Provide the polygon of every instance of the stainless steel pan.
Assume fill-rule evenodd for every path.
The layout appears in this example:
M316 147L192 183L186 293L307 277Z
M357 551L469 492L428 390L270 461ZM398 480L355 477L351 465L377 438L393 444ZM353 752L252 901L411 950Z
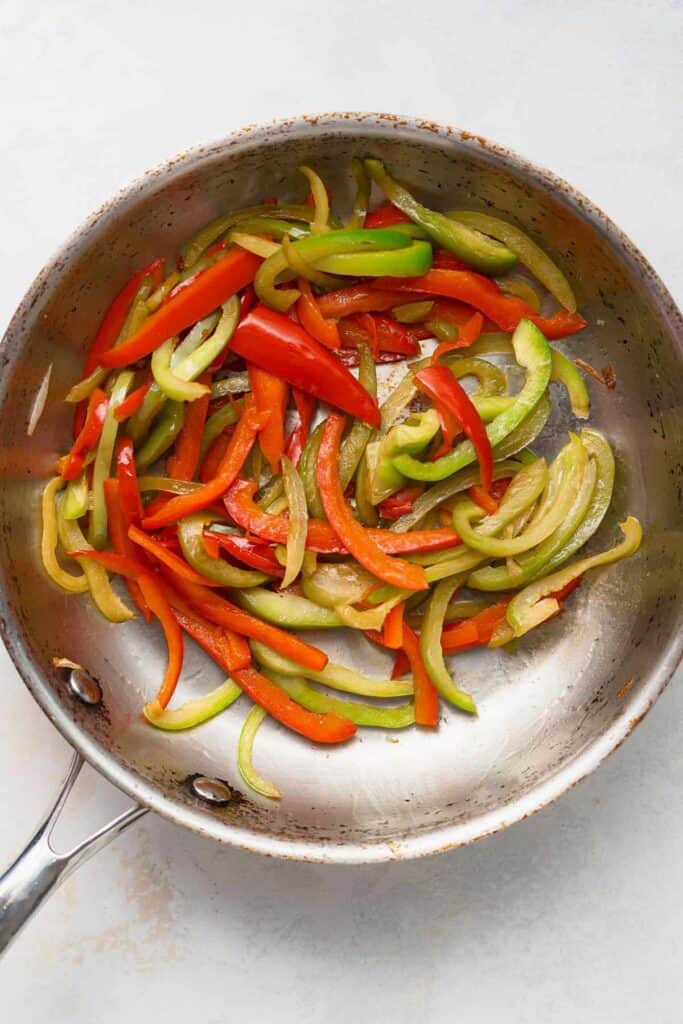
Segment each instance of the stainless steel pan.
M49 848L50 818L0 885L0 934L5 943L63 874L149 808L198 833L260 853L330 863L355 863L414 857L467 843L518 821L553 800L587 774L624 740L661 693L682 655L683 557L681 498L683 483L683 332L680 314L659 279L636 249L599 211L562 181L481 138L430 123L379 115L340 114L294 120L243 130L214 145L182 155L135 183L91 217L36 280L11 323L0 352L0 546L2 634L18 670L42 708L79 754L135 800L135 808L69 857L57 858ZM47 581L38 559L38 493L68 439L70 415L60 400L81 367L83 350L112 295L134 268L160 254L173 258L182 239L218 213L274 195L287 202L300 192L295 168L305 160L323 172L340 206L350 201L349 161L354 154L379 154L438 207L493 207L540 238L571 276L590 327L567 343L567 350L598 366L613 365L618 382L614 391L592 386L593 421L609 435L618 456L615 506L598 539L607 543L626 509L642 519L648 538L639 556L605 571L580 590L569 611L529 637L515 657L486 651L458 658L457 675L476 695L480 713L476 721L448 710L436 735L415 729L391 736L367 730L343 749L322 751L269 723L258 738L258 762L286 794L279 805L243 792L234 760L242 714L238 706L193 732L168 736L140 723L140 708L154 690L164 662L156 630L137 622L118 627L105 622L87 599L66 596ZM82 663L101 685L104 701L89 705L76 695L65 672L52 667L55 654ZM188 658L184 694L204 692L219 678L204 656L192 651ZM48 406L32 438L25 432L34 394L50 363L53 367ZM224 780L234 791L228 803L208 803L191 784L197 775ZM362 641L346 641L340 655L381 671L381 658ZM550 448L573 422L561 400L550 428Z

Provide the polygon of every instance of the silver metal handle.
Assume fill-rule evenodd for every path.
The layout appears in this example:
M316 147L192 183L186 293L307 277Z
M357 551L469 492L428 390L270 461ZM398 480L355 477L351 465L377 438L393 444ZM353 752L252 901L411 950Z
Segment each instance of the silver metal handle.
M79 866L105 846L148 810L136 804L63 855L56 853L50 844L51 834L84 762L79 754L74 754L70 767L53 806L48 812L23 851L8 870L0 878L0 955L4 952L21 929L39 908L44 900Z

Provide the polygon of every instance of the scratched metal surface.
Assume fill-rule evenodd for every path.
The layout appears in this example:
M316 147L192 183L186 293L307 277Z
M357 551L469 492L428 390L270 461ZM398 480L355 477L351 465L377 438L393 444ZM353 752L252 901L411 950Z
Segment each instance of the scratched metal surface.
M0 556L4 585L2 627L7 647L35 697L65 736L117 785L171 819L225 842L268 853L304 859L351 862L415 856L473 840L535 811L579 780L623 740L655 700L680 658L682 605L681 460L683 433L680 315L649 266L607 220L562 182L482 140L428 123L375 115L330 115L248 130L178 158L142 179L96 214L40 275L11 324L0 354L3 370L0 410ZM615 505L594 546L613 544L616 524L627 510L641 517L648 537L640 555L603 573L574 597L569 611L526 640L514 657L488 651L460 656L454 667L460 681L478 700L477 720L445 709L438 733L362 731L352 743L335 751L316 749L269 722L258 736L258 764L285 792L280 805L245 794L223 810L198 805L184 783L196 771L221 776L242 793L234 753L244 710L240 705L190 734L166 736L139 723L139 708L155 689L165 657L158 632L137 622L118 627L104 622L85 599L69 597L47 583L38 561L37 495L68 435L68 417L59 400L80 367L81 355L100 314L131 269L160 252L170 258L189 232L217 214L276 193L282 200L301 198L295 168L305 159L322 171L340 205L349 200L349 157L370 152L384 157L427 200L439 206L494 207L538 236L569 272L590 327L564 347L597 365L613 364L619 383L614 393L592 385L593 423L606 432L617 452L618 470ZM50 662L56 653L81 661L101 680L106 700L100 712L76 706ZM388 662L358 637L323 641L333 657L381 676ZM191 653L178 699L207 690L220 676L202 655ZM33 439L25 435L32 397L50 361L54 364L49 404ZM573 420L562 398L558 402L547 435L548 451L555 451Z

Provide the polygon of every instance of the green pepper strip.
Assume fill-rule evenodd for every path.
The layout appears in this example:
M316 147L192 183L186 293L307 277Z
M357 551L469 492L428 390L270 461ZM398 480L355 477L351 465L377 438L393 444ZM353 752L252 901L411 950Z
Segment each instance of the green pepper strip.
M411 704L388 708L338 699L314 689L301 677L289 676L270 670L265 673L270 679L287 692L290 697L307 710L319 713L331 712L352 721L356 725L374 728L399 729L411 726L415 721L414 708Z
M314 212L310 207L303 205L275 206L264 204L244 208L239 211L228 214L204 226L189 239L182 248L181 253L184 267L191 268L194 274L194 266L201 255L209 246L236 225L254 218L263 216L274 219L288 219L310 223L314 216Z
M378 513L370 501L369 492L369 475L366 461L363 457L358 465L355 482L355 495L356 511L361 522L367 527L376 527L379 521ZM374 430L368 439L368 444L373 443L378 433Z
M365 159L365 167L371 178L384 192L389 200L429 234L431 239L457 256L476 269L489 274L501 273L509 269L516 261L517 257L508 247L469 227L451 220L443 214L432 211L415 200L411 193L388 174L382 161L375 159Z
M293 593L281 593L258 587L241 590L233 596L237 603L243 608L263 620L288 629L326 629L343 627L344 623L337 613L332 608L322 607L311 600Z
M124 370L116 377L101 434L93 467L92 484L93 504L89 524L89 540L94 548L100 549L105 546L107 539L107 512L103 487L104 481L109 476L119 424L114 415L115 410L125 397L135 377L134 371Z
M478 211L452 211L447 214L448 218L492 237L505 244L547 289L569 312L574 313L578 307L570 284L560 269L548 256L525 232L503 220Z
M58 531L58 510L60 498L58 493L65 484L61 476L57 476L48 482L43 491L41 499L42 524L41 541L41 558L45 569L50 578L60 587L70 593L86 593L89 589L88 579L85 575L75 576L62 568L58 561L56 551L59 538Z
M158 491L162 491L182 495L190 493L201 488L203 485L199 482L180 480L166 477L147 475L138 478L138 487L141 492Z
M183 427L185 415L185 404L181 402L168 401L161 413L155 425L144 444L136 455L136 464L139 472L144 470L162 456L173 444Z
M315 215L311 223L311 233L315 235L325 234L329 229L329 201L326 187L319 175L310 167L306 165L300 165L298 169L307 178L313 199Z
M188 701L175 709L163 709L150 715L147 704L143 709L143 713L150 724L165 731L180 731L189 729L201 724L214 717L231 705L238 699L242 692L237 684L228 679L207 695Z
M529 320L521 320L513 336L513 345L517 362L528 371L524 386L515 398L513 404L486 428L492 446L496 446L520 424L523 420L539 403L549 382L551 370L551 352L545 337ZM396 470L410 479L438 481L444 479L476 459L476 452L471 441L467 440L460 443L448 454L430 463L423 463L409 455L400 455L393 460Z
M200 448L200 458L203 458L212 442L223 433L226 428L236 423L241 414L243 405L241 401L237 401L223 406L209 417L206 422Z
M323 235L311 236L292 243L291 248L299 257L308 263L313 263L327 256L339 253L400 249L410 244L410 240L403 235L390 229L362 230L347 229L329 232ZM282 290L275 287L277 276L287 269L289 265L284 251L279 251L264 261L257 271L254 282L254 286L259 299L274 309L284 312L298 299L300 294L297 289Z
M572 411L577 418L582 419L588 418L590 414L590 399L585 382L579 370L574 363L555 348L550 346L552 361L551 381L560 381L566 389L568 394ZM497 332L486 335L482 335L468 351L478 354L508 354L514 352L509 335Z
M612 563L635 553L640 546L642 539L642 529L638 519L629 516L620 526L624 539L613 548L599 554L579 560L561 570L533 582L513 598L508 606L506 616L515 637L521 636L559 611L560 607L559 602L551 595L594 568Z
M238 296L233 296L223 305L221 316L210 337L181 358L172 370L174 351L176 347L176 338L169 339L156 349L152 355L151 366L156 383L165 396L178 401L193 401L209 393L209 387L194 382L208 368L227 345L237 325L240 309Z
M359 277L411 277L423 275L432 265L432 248L430 242L414 241L404 248L397 251L358 253L350 252L333 254L315 261L314 265L317 270L336 275Z
M238 231L232 230L229 237L234 238L239 233L246 233L252 235L267 235L278 241L287 236L293 239L308 237L311 231L308 225L304 227L298 224L263 216L240 222Z
M221 558L215 559L207 553L203 537L204 528L209 526L217 520L215 514L208 511L200 511L180 520L178 524L178 537L183 555L189 564L202 575L227 587L254 587L269 579L268 575L257 571L240 569Z
M279 789L271 782L260 775L255 768L252 761L254 740L257 732L267 715L267 711L258 705L254 705L247 716L242 727L238 743L238 768L246 784L256 792L271 799L280 799L282 795Z
M546 487L548 480L548 469L545 459L539 458L527 466L523 466L514 476L495 513L489 515L478 524L478 532L483 536L495 536L535 504ZM559 456L555 463L559 470L561 462Z
M134 614L113 590L106 570L100 565L87 558L76 559L84 571L93 600L104 617L113 622L123 622L135 618ZM61 501L57 502L57 524L59 536L62 546L67 553L75 551L93 550L76 521L66 520L62 514Z
M342 490L346 489L350 483L362 458L369 440L374 430L361 420L356 419L341 446L339 462L339 474ZM358 378L360 383L372 397L377 397L377 382L376 367L368 346L360 345L359 350L360 357Z
M363 229L369 205L371 188L371 184L362 160L354 156L351 164L352 172L356 185L356 192L354 200L352 216L347 227L354 229Z
M457 707L472 714L477 714L476 706L471 696L456 686L446 666L442 650L441 639L447 608L454 594L465 579L460 575L443 580L436 586L428 602L420 635L420 650L428 675L441 696Z
M317 671L306 669L306 678L321 683L334 689L349 693L376 698L410 696L413 692L412 680L394 680L371 678L342 666L329 662L323 670ZM301 666L257 641L250 641L251 646L255 659L267 669L298 678L301 674Z
M324 425L324 421L315 427L307 439L302 452L299 464L299 472L304 486L309 514L312 518L321 519L326 519L325 513L319 493L317 482L317 463Z
M392 315L398 322L408 324L418 323L424 320L431 310L434 304L433 300L426 300L406 303L393 308Z
M425 575L429 583L436 583L443 579L462 574L468 575L472 570L485 561L485 557L462 546L456 549L456 553L448 560L436 561L425 568ZM412 597L414 592L405 590L400 590L392 586L385 586L374 591L366 597L367 603L373 605L383 603L400 595L407 600ZM419 563L420 555L406 555L405 559Z
M74 480L70 481L67 487L64 498L62 511L65 518L71 520L75 520L81 518L88 510L89 499L88 480L86 469Z

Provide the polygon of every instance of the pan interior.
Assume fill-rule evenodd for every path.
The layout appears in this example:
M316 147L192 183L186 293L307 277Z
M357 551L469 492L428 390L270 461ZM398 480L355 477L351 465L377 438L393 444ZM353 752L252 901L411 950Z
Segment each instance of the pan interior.
M320 859L359 860L426 852L473 837L523 815L590 770L652 702L676 664L681 642L683 431L680 323L661 285L637 254L583 200L507 154L446 131L383 118L327 118L258 129L184 158L136 184L90 221L38 279L8 330L4 346L0 422L0 560L4 582L3 623L10 652L35 695L63 732L114 781L169 816L218 838L264 851ZM544 245L570 276L589 327L559 347L599 367L613 365L618 383L612 392L591 381L592 423L608 435L619 463L614 506L592 547L612 545L625 512L641 517L647 538L640 555L585 582L562 615L528 637L514 656L485 650L461 655L452 665L458 682L475 695L480 712L476 719L445 708L438 732L360 730L355 740L339 749L316 748L268 721L258 735L255 756L259 771L276 781L285 798L278 804L245 792L236 767L237 736L247 708L245 698L216 719L189 733L166 735L143 724L139 713L164 671L164 646L158 629L137 621L119 627L105 622L86 598L68 596L49 583L40 567L38 495L69 439L70 414L61 400L82 366L83 353L110 298L134 269L160 254L172 262L182 241L199 226L221 213L274 195L284 202L301 201L306 187L295 168L302 162L313 164L331 185L335 206L343 213L351 202L350 159L370 152L383 158L424 200L440 208L490 208L518 222ZM105 706L98 710L77 704L51 661L57 655L81 662L102 684ZM318 637L334 659L378 675L387 674L388 660L360 637ZM202 693L221 681L219 671L188 643L186 668L177 700ZM185 783L196 772L226 779L237 795L225 809L200 805ZM552 454L576 425L562 393L554 391L554 410L544 444ZM35 392L50 363L53 368L47 407L32 438L25 432Z

